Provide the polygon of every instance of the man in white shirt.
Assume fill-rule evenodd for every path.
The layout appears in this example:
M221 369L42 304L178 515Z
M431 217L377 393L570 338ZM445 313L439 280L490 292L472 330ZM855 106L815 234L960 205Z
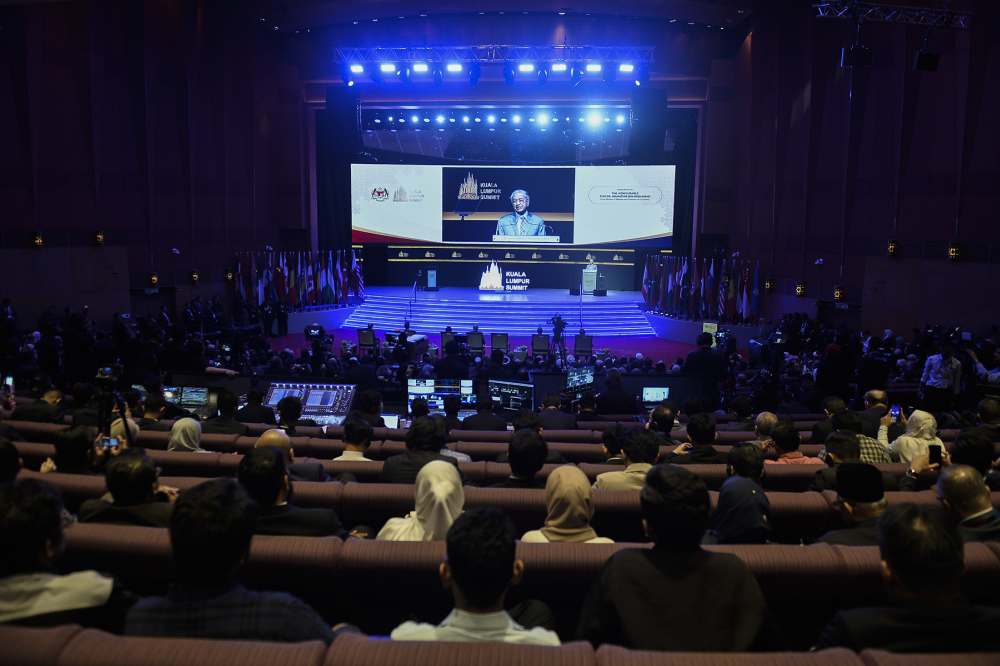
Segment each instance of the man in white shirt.
M392 640L472 642L492 641L510 643L557 646L561 643L554 632L541 628L528 629L516 623L503 608L508 587L519 583L524 573L524 561L515 558L515 537L513 527L504 513L496 508L483 507L464 512L453 524L447 533L447 559L438 566L442 583L452 594L456 608L438 625L412 622L405 622L391 632Z
M961 364L954 356L954 349L948 342L941 346L940 353L927 357L921 379L921 384L923 391L923 409L933 414L949 411L954 403L954 399L961 390Z
M612 490L642 490L646 475L659 455L659 447L661 442L665 441L654 432L644 431L638 431L629 435L622 446L625 463L625 470L606 472L598 475L593 485L593 489Z
M373 429L366 420L350 415L343 425L345 449L341 456L333 458L333 462L344 461L350 461L373 462L364 455L370 446L373 433Z

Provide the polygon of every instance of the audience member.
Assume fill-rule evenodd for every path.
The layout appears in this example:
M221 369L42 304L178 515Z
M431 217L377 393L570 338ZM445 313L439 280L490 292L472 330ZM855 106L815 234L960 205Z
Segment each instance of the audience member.
M618 551L607 560L582 608L577 635L595 645L610 643L634 649L685 652L745 651L769 646L771 632L764 597L752 573L740 559L728 553L706 551L699 546L709 521L710 504L708 491L703 481L682 467L671 465L658 465L650 470L640 496L641 512L645 531L654 543L653 549L628 549Z
M720 402L720 385L726 373L725 360L721 354L712 349L714 339L711 333L703 332L697 336L698 349L689 353L682 367L682 373L689 378L690 385L687 392L690 398L698 403L702 409L711 411L717 408Z
M329 480L322 463L310 460L296 461L293 447L288 432L280 429L269 429L260 435L254 444L254 448L272 447L280 450L285 456L286 466L290 479L294 481L324 482Z
M905 427L905 433L889 444L887 432L887 425L884 420L879 429L878 438L893 457L904 463L910 463L919 456L927 456L929 452L929 446L938 446L943 448L943 443L937 436L937 422L933 415L921 410L916 410L904 421Z
M168 527L177 490L173 488L160 486L158 469L153 461L139 449L133 449L126 455L119 455L109 460L105 467L105 482L111 501L107 501L103 498L90 499L83 502L78 513L79 522L91 522L134 525L152 527Z
M740 446L735 446L730 450L727 460L727 479L721 484L717 506L711 517L709 527L703 543L736 544L766 544L770 534L770 503L760 483L763 473L764 461L762 452L752 443Z
M545 487L547 514L544 527L525 533L520 541L534 543L561 542L584 543L614 543L611 539L599 537L590 524L593 514L592 490L586 475L576 467L567 465L559 467L549 475Z
M73 385L72 395L73 401L70 413L71 419L71 424L75 426L80 426L99 427L99 415L97 407L94 401L94 388L91 384L84 382L78 382Z
M1000 513L993 507L990 491L977 470L969 466L952 464L944 467L939 475L935 491L938 499L944 507L952 513L958 521L958 529L963 541L1000 541Z
M596 408L598 413L602 415L631 415L639 412L636 396L626 391L623 387L620 373L613 369L608 371L605 384L605 389L597 398Z
M627 436L622 446L625 468L621 471L604 472L598 475L593 485L593 489L614 490L640 490L643 486L646 475L658 458L661 439L656 434L645 431L636 431Z
M488 393L478 395L476 406L476 414L466 417L462 422L461 428L465 430L490 431L506 431L507 427L507 423L505 419L495 414L492 399Z
M927 412L934 413L950 411L961 389L962 364L954 355L954 348L951 343L946 342L941 345L939 353L927 357L920 380L922 395L922 406Z
M603 453L606 459L604 464L625 465L625 459L622 450L623 443L629 434L627 430L619 425L606 429L602 434Z
M774 452L777 453L777 458L765 460L765 464L808 464L821 465L825 462L819 458L804 455L799 449L801 442L800 434L791 421L781 421L772 429L771 440Z
M295 435L298 427L303 427L316 426L315 422L311 420L301 418L302 412L302 403L300 398L293 396L287 395L278 402L278 422L279 428L287 432L290 436Z
M449 528L462 511L464 504L464 492L461 480L456 467L451 463L439 460L433 460L423 465L415 479L415 509L403 518L393 518L387 521L376 537L380 540L395 541L435 541L445 539Z
M755 439L750 442L763 451L768 448L771 442L773 430L779 423L777 415L772 412L762 411L757 416L754 423L754 427Z
M428 417L430 416L430 409L427 400L423 398L415 398L410 401L410 406L409 413L411 420Z
M415 482L422 467L432 461L444 461L455 466L457 463L454 458L443 456L440 452L444 444L441 432L434 420L428 417L423 417L414 420L406 434L406 452L387 458L383 466L381 477L382 483L400 483L411 484Z
M866 463L844 462L837 467L836 476L838 498L837 502L842 518L848 527L830 531L821 536L817 541L823 543L850 546L866 546L878 544L878 519L885 510L887 505L884 493L884 487L881 474L877 468Z
M548 454L548 445L536 431L529 429L516 430L508 447L508 460L512 474L506 479L493 485L494 487L517 488L539 488L545 486L545 479L537 476L544 465Z
M29 402L18 404L10 420L52 423L61 422L63 417L62 404L63 397L61 390L49 389L44 392L39 399Z
M679 445L664 461L673 464L724 464L726 460L726 455L717 450L713 445L717 437L715 417L710 414L706 413L695 413L689 419L687 425L687 434L690 442Z
M62 575L55 573L57 560L64 547L63 523L64 515L63 503L58 491L46 483L33 479L21 479L14 484L0 487L0 586L0 623L36 626L54 626L66 624L79 624L115 632L122 630L127 610L136 598L110 578L91 570L79 571Z
M140 429L154 431L167 431L171 430L170 425L161 422L167 407L167 403L162 394L157 393L147 394L147 396L143 402L143 416L135 421Z
M356 413L352 413L345 421L343 425L344 432L343 439L345 445L343 453L333 459L334 462L343 461L349 461L372 462L365 455L370 445L373 434L373 429L366 420Z
M293 496L293 485L288 472L285 454L281 449L271 446L255 447L244 455L238 469L238 481L258 506L256 533L261 534L305 536L343 536L344 532L339 518L332 508L302 508L291 503Z
M443 397L442 404L444 415L449 430L461 428L461 420L458 415L461 409L461 399L459 395L455 394L448 394Z
M382 409L382 400L381 393L373 388L359 392L355 400L355 407L361 417L373 428L386 426L384 419L381 415Z
M845 462L860 462L860 444L857 436L853 432L837 430L831 433L826 440L824 457L827 467L816 472L810 490L819 491L837 489L836 475L838 466Z
M815 647L819 649L841 647L859 652L870 649L918 653L941 652L964 653L1000 651L1000 609L971 606L962 599L961 579L964 568L963 544L958 532L937 509L902 503L887 509L879 521L878 528L882 578L896 604L890 607L856 608L839 612L822 633Z
M664 444L676 444L674 437L674 433L676 425L675 420L677 411L674 403L668 400L664 400L650 411L649 417L646 426L647 430L658 433L665 439Z
M73 426L52 434L52 439L55 450L55 456L44 461L39 471L43 473L57 472L71 474L93 474L96 470L96 457L97 451L103 448L99 442L95 443L95 430L85 426Z
M440 444L439 453L443 456L451 458L458 462L471 462L471 457L467 454L448 448L447 443L450 437L450 427L448 419L443 414L435 414L430 416L437 429L438 439Z
M236 418L237 404L237 396L228 390L223 390L218 393L217 404L219 415L202 422L202 434L222 434L247 435L248 427Z
M980 434L992 441L1000 441L1000 399L988 397L981 400L977 406L977 413L979 420L979 425L972 429L978 434Z
M128 613L124 632L128 635L294 642L320 640L328 644L334 640L336 634L315 611L294 596L280 592L251 591L236 582L239 571L249 555L257 517L257 506L234 479L216 479L204 482L183 492L176 502L170 525L175 581L166 597L148 597L138 602Z
M892 456L886 447L878 440L862 433L864 425L861 417L855 413L845 409L833 415L830 420L835 430L851 432L856 436L860 448L859 459L863 462L870 464L885 464L893 462Z
M235 417L239 421L245 423L261 423L275 425L276 421L273 409L264 405L263 402L264 396L258 391L251 390L246 393L246 405L237 411Z
M438 566L441 582L453 595L455 608L438 626L406 621L391 632L392 640L471 642L484 641L555 646L561 643L554 632L541 628L528 629L516 623L503 607L508 587L519 584L524 572L524 562L517 559L513 527L502 511L494 508L477 508L459 516L447 532L447 559Z
M814 425L810 439L810 442L819 444L823 443L832 431L836 429L833 425L832 421L832 417L847 410L847 406L843 398L836 396L829 396L823 399L823 411L827 418L820 421Z
M167 445L167 451L201 452L205 451L200 447L201 433L201 426L200 422L193 418L183 418L175 421L170 431L170 436Z
M5 438L0 438L0 489L14 482L23 466L23 462L14 444Z
M978 471L991 491L1000 491L1000 474L994 467L996 456L994 441L990 436L987 431L977 428L961 432L953 443L950 452L950 460L951 464L969 465Z
M543 428L554 430L573 429L577 428L577 419L575 415L567 413L561 410L561 402L559 394L555 393L550 393L543 398L542 407L538 416Z

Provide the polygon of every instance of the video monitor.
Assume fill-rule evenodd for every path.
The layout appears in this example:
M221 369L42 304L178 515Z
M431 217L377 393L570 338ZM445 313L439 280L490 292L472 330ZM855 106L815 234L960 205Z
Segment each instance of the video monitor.
M491 399L495 408L507 412L518 412L524 409L534 409L534 385L526 383L496 380L490 379L488 385Z
M385 427L389 429L397 429L399 425L400 416L396 414L380 414L385 424Z
M477 350L483 349L484 345L484 336L482 332L476 331L472 331L467 334L467 342L470 349Z
M407 410L412 413L412 403L414 399L421 398L427 401L430 414L444 414L444 399L449 395L457 395L460 400L460 410L474 410L476 401L473 389L473 381L469 379L418 379L410 378L407 383Z
M644 405L648 407L652 407L669 398L670 391L669 387L643 387L642 392L642 400Z
M163 386L162 389L163 396L166 402L175 405L179 405L181 400L181 387L173 386Z
M275 410L284 397L296 397L302 401L302 419L312 420L321 425L340 425L350 410L356 390L356 385L274 382L269 386L265 404Z
M500 349L506 352L508 350L509 340L508 333L491 333L491 349Z
M180 405L185 408L198 408L206 406L209 401L209 389L206 387L181 387Z
M567 372L566 383L566 388L572 390L578 390L594 384L594 370L593 366L585 366L583 367L569 368Z

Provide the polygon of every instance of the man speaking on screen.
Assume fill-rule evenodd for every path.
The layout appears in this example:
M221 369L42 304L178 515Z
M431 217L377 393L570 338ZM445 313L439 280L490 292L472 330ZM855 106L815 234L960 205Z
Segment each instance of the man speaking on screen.
M540 217L529 212L530 198L529 194L523 189L516 189L511 194L510 199L514 212L505 215L498 220L496 231L496 236L546 236L544 220Z

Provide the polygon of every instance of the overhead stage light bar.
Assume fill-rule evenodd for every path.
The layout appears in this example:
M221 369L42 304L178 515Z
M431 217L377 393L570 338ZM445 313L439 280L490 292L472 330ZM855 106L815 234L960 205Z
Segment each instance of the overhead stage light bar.
M408 129L415 131L425 131L424 124L433 122L439 131L464 129L469 130L475 126L494 130L499 126L518 130L523 127L547 130L598 132L608 128L623 132L631 123L631 106L623 103L606 103L581 105L499 105L493 104L471 105L458 105L454 107L402 105L398 106L382 105L367 105L362 110L362 126L367 131L396 131L392 126L395 119L404 124L409 117Z

